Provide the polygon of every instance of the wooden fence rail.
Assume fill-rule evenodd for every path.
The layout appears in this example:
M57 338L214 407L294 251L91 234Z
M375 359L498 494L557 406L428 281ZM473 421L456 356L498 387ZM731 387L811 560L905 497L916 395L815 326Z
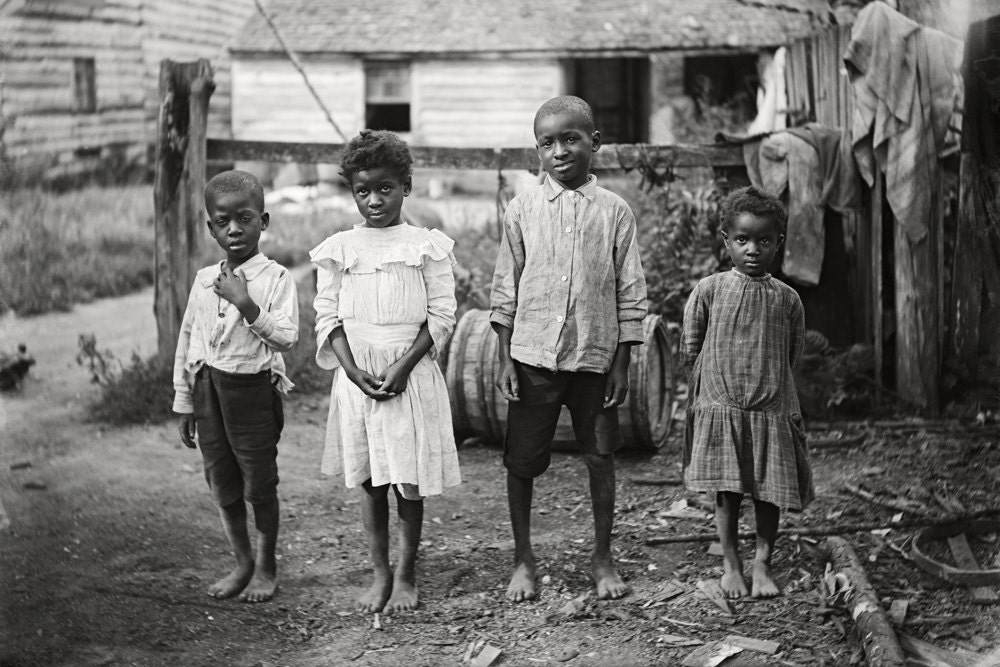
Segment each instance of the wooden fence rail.
M606 144L595 154L591 166L596 171L632 169L645 162L659 169L668 167L683 168L709 167L714 168L740 168L744 166L742 148L737 146ZM212 162L232 162L243 160L312 164L321 163L337 163L345 145L332 143L299 143L213 139L207 140L207 159ZM539 162L535 148L465 148L412 145L410 150L416 168L537 170Z

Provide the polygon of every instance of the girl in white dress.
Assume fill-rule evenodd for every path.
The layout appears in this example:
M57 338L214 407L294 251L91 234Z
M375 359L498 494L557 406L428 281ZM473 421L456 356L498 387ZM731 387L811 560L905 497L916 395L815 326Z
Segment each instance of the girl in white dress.
M309 253L318 268L316 306L317 364L334 371L322 471L327 474L343 473L347 488L362 487L360 498L374 569L374 584L358 599L357 608L365 612L409 610L418 606L415 565L423 518L423 499L461 482L446 384L435 358L444 351L455 324L456 301L452 250L454 242L440 231L412 227L401 219L402 202L411 190L412 159L405 143L391 132L365 130L348 144L340 164L364 222L328 238ZM399 521L399 559L394 573L389 566L388 491L391 485L396 498Z

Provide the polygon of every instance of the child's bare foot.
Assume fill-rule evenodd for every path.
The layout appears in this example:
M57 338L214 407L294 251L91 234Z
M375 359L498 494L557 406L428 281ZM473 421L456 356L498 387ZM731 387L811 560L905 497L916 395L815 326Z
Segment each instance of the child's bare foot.
M218 599L222 599L234 597L246 588L254 573L254 563L250 562L248 566L242 566L238 565L227 575L210 586L207 591L208 595Z
M629 591L629 587L623 581L610 561L592 561L592 576L595 582L598 599L618 599L624 597Z
M507 592L507 598L514 602L520 602L534 599L536 595L535 579L536 573L534 562L521 562L516 567L509 584Z
M376 571L373 582L370 588L358 598L355 606L357 610L365 613L378 612L382 610L390 596L392 589L392 577L390 573Z
M273 598L277 590L278 585L276 572L265 573L263 568L257 568L254 573L250 581L239 595L239 600L244 602L255 603L264 602Z
M414 581L398 576L394 578L393 582L391 595L385 605L384 610L385 613L414 610L418 607L418 590Z
M720 585L727 598L734 599L749 596L751 591L748 588L741 568L731 568L725 567L723 575L720 580Z
M772 598L780 595L781 590L774 578L769 564L763 561L755 561L753 567L752 598Z

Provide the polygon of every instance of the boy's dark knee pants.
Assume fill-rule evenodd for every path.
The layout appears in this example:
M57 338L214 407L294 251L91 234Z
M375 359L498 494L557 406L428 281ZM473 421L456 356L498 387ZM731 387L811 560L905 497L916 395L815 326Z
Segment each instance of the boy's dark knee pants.
M197 373L193 395L199 445L203 456L205 475L215 501L221 508L241 499L254 504L273 502L277 497L277 445L283 425L283 409L280 395L273 386L268 371L251 375L228 373L205 366Z
M551 461L551 448L562 406L566 404L571 414L574 432L579 451L587 454L610 455L622 446L622 440L618 420L617 408L603 408L606 376L598 373L576 372L554 372L518 363L519 401L509 403L504 451L504 465L512 475L529 480L544 473Z

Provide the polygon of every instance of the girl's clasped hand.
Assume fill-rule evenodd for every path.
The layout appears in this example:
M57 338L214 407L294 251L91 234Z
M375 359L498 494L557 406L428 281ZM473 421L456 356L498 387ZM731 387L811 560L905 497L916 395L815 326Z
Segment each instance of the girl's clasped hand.
M413 369L400 362L391 365L384 371L377 375L367 372L356 366L352 369L345 371L349 379L366 395L375 400L385 400L396 397L406 389L408 377Z

